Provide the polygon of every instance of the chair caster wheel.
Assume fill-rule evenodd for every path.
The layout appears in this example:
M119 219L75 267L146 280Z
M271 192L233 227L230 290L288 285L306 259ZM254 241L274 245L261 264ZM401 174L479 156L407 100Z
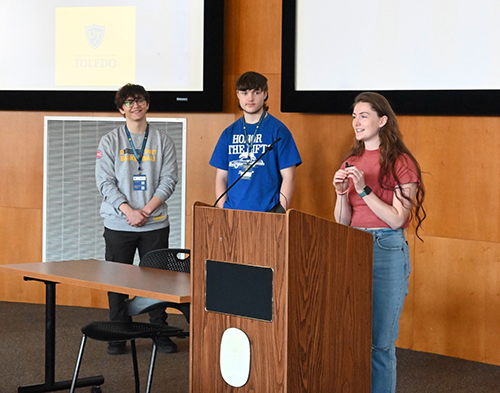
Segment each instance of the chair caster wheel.
M102 393L102 391L100 386L93 386L91 389L91 393Z

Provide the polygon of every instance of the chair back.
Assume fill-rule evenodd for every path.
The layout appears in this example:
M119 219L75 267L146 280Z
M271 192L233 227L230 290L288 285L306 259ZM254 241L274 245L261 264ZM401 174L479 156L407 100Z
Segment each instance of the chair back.
M180 272L185 273L190 273L190 249L173 249L161 249L150 251L143 256L140 261L139 266ZM128 316L134 316L148 312L158 308L164 308L168 307L175 308L181 311L189 323L189 304L178 304L165 301L137 296L126 301Z
M148 267L180 272L186 273L190 273L190 250L186 249L179 249L170 248L166 249L161 249L150 251L143 256L140 261L139 266L144 267Z

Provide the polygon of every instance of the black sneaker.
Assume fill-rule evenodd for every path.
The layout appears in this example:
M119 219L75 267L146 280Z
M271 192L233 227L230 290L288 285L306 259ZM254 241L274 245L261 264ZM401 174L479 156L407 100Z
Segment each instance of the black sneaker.
M126 353L126 342L124 341L110 341L112 342L108 342L107 354L111 355L118 355Z
M171 337L158 337L157 340L157 349L159 352L166 353L173 353L177 352L177 345L169 338Z

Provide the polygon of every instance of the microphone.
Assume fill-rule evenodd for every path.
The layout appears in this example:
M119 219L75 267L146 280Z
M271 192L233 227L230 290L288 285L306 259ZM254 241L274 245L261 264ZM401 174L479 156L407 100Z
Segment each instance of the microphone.
M273 149L274 145L282 139L279 136L276 140L266 147L266 150L248 167L231 185L218 197L213 206L214 207L216 207L221 198L226 195L233 186L242 179L244 175L260 161L269 151Z

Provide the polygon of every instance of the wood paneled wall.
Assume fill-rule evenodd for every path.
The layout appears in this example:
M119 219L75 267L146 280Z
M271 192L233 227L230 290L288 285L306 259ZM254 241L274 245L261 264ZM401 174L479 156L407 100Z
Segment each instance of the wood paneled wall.
M42 261L43 197L44 116L119 116L119 113L64 113L18 112L0 111L0 136L5 144L2 168L6 180L0 194L0 213L4 223L0 227L0 264L24 263ZM187 187L186 202L187 206L186 219L187 224L186 237L189 248L191 236L191 205L197 200L210 202L216 200L213 185L215 170L208 165L213 147L221 131L235 120L234 113L205 114L151 113L151 117L180 117L187 118ZM0 272L0 300L40 303L44 302L44 284L36 282L24 283L22 278L6 273ZM60 285L57 291L57 304L97 307L107 307L107 297L103 291ZM94 160L95 156L88 159Z
M440 117L400 116L400 123L406 142L421 164L427 189L426 206L428 218L424 223L423 244L410 233L408 238L411 249L412 267L410 290L404 307L398 346L500 365L500 214L500 117ZM196 200L211 202L214 196L213 185L214 171L207 163L221 130L239 116L234 90L235 78L245 71L254 70L267 75L270 86L269 110L290 128L297 142L303 161L297 172L297 187L292 207L333 220L334 191L330 181L353 137L350 116L280 113L281 43L281 0L227 0L225 22L224 87L224 114L152 114L156 116L188 117L187 184L187 205ZM4 223L0 228L0 263L32 262L41 260L42 224L43 116L58 114L33 112L0 112L0 138L4 142L2 172L5 177L0 195L0 213ZM44 302L43 284L38 283L23 283L21 279L0 274L0 300L35 302ZM61 287L58 291L58 303L100 307L107 306L102 293L81 289ZM191 231L191 210L187 209L187 238L190 243ZM89 116L108 115L88 112Z

